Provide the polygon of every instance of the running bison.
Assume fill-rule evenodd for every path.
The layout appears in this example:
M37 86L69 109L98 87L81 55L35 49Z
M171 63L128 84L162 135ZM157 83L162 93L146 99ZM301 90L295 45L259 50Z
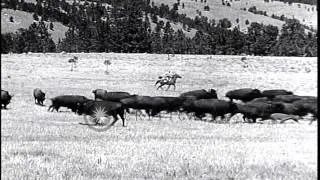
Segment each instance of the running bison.
M33 94L35 101L36 105L37 104L43 105L43 101L45 100L45 94L41 89L37 88L35 90L34 88Z
M205 115L207 113L211 114L212 118L213 122L214 121L216 117L220 116L222 117L229 113L231 113L231 117L232 116L237 112L237 107L235 103L226 101L225 100L211 99L202 99L198 100L188 100L183 103L182 111L186 112L187 113L193 112L197 118L202 119Z
M274 97L273 100L274 101L279 102L292 103L298 100L309 100L307 99L313 100L317 100L317 98L312 96L306 96L290 95L278 95Z
M219 98L217 96L216 90L212 89L210 89L207 91L204 89L200 89L202 90L196 90L185 92L179 95L181 96L178 97L184 98L193 96L194 97L197 99L215 99Z
M265 97L270 98L268 99L273 99L275 96L280 95L293 95L293 92L282 89L274 89L272 90L266 90L262 91L262 96Z
M106 90L100 89L95 89L97 90L93 90L92 93L94 94L94 98L95 100L99 99L107 101L111 101L120 102L121 99L127 98L133 96L131 95L127 92L107 92Z
M300 112L303 115L305 115L309 113L313 116L310 122L311 125L313 121L317 120L318 114L318 108L317 103L318 105L317 99L302 99L294 102L293 103L298 109L299 107Z
M8 91L2 90L1 91L1 110L2 108L7 109L7 106L10 102L13 96L14 95L10 95Z
M93 117L94 117L99 110L104 113L104 116L107 117L108 115L113 116L114 120L110 125L110 126L114 125L117 120L118 122L118 116L116 115L119 115L122 120L123 124L123 127L125 127L124 108L124 107L122 104L122 103L110 101L100 101L88 100L84 102L78 102L77 105L77 114L82 115L89 115ZM98 123L98 121L95 122Z
M244 88L242 89L238 89L230 91L226 93L226 97L227 97L231 100L229 101L233 101L233 99L240 100L244 102L247 102L253 100L253 99L262 97L262 96L261 92L257 89L248 88Z
M145 110L146 114L148 114L150 120L151 111L152 107L151 102L152 102L152 98L149 96L132 95L131 97L125 98L120 100L120 101L124 106L125 109L133 109L137 110L136 113L136 120L138 115L137 112L140 111L141 114L141 112L140 110Z
M50 111L56 110L58 113L58 111L60 107L64 107L68 108L72 110L72 112L76 112L77 110L77 105L78 103L82 103L88 101L88 100L85 96L75 95L62 95L51 99L53 105L49 106L48 111L52 110Z
M257 119L257 118L261 118L263 120L270 119L270 115L274 113L280 113L283 111L284 107L281 103L277 103L257 102L247 102L249 103L241 104L237 104L237 113L239 113L243 114L243 117L244 121L251 119L253 121L248 121L255 123Z

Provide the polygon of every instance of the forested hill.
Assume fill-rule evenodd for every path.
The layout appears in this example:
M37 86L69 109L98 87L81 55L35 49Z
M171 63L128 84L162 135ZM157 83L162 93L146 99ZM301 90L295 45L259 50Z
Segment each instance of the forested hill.
M163 0L171 3L159 3L155 0L137 0L133 1L125 0L97 0L93 2L87 1L45 0L2 0L1 9L15 9L31 13L35 23L24 29L20 29L16 32L6 33L1 32L1 53L15 52L13 53L31 52L118 52L133 53L137 52L158 53L203 54L220 54L237 55L241 54L258 55L293 56L317 56L317 30L294 18L273 14L272 18L281 24L271 24L245 20L245 30L238 25L240 19L232 21L225 17L219 18L204 16L204 11L209 12L213 9L208 5L204 6L203 10L196 9L197 15L185 14L182 10L189 7L181 0ZM68 28L64 37L55 44L50 34L54 32L54 28L51 22L59 22ZM247 9L251 16L268 17L268 14L256 8ZM226 7L232 6L230 1L221 0ZM241 21L244 19L250 15L242 17ZM11 16L9 21L15 21ZM189 32L194 32L192 37ZM206 0L200 1L206 4Z

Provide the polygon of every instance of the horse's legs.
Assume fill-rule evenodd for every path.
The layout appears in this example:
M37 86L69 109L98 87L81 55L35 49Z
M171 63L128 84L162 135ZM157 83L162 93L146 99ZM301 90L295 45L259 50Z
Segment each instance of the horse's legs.
M162 86L165 84L160 84L160 86L158 86L157 91L160 87L162 90Z
M166 90L167 91L170 87L172 85L168 84L168 86Z

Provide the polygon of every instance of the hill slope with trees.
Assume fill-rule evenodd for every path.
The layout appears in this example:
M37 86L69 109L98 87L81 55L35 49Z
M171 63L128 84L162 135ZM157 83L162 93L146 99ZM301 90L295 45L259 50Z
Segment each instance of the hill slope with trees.
M33 13L34 18L41 17L39 24L35 23L27 29L14 33L2 34L1 42L5 45L1 48L2 53L11 52L58 52L62 51L71 52L92 52L157 53L205 54L223 54L236 55L238 54L288 56L317 56L317 38L316 33L306 32L305 26L295 19L291 19L287 18L281 27L272 25L268 25L255 22L245 22L248 27L245 33L240 30L237 26L232 26L232 22L226 18L216 20L200 15L192 18L184 14L179 13L179 9L184 5L176 3L172 7L163 4L157 6L149 0L139 0L131 1L121 0L117 1L107 0L100 0L94 3L87 1L83 3L79 3L75 1L71 4L63 1L45 0L47 1L37 0L36 4L18 1L4 1L1 8L17 9ZM57 21L68 27L65 38L59 40L55 47L51 47L50 35L47 27L43 25L45 21ZM183 30L174 31L173 24L182 24ZM192 29L196 30L194 37L186 36L185 32L191 31ZM49 47L39 48L35 48L40 44L46 42ZM29 38L34 36L40 36L40 38ZM161 18L164 18L169 21L164 22ZM150 22L156 27L153 29Z

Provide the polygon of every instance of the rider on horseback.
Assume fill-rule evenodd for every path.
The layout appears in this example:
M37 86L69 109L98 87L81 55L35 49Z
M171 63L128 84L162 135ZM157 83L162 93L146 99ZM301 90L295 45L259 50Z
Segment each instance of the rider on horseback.
M168 82L170 81L175 73L169 71L165 73L161 76L159 76L159 79L163 79L163 81Z

